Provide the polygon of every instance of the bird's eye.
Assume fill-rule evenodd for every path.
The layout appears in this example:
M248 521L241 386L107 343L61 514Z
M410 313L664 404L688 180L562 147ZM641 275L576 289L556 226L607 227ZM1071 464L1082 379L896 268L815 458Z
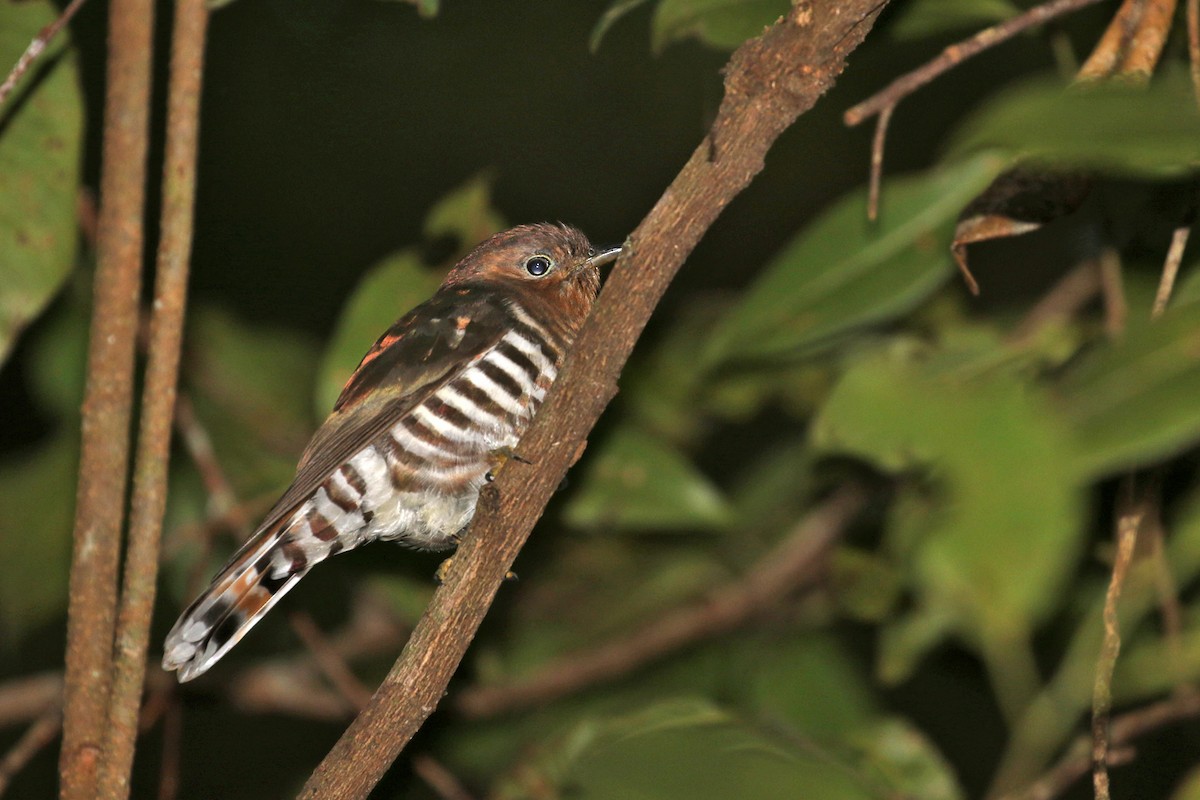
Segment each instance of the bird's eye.
M540 277L546 274L553 267L553 261L548 257L541 255L535 255L526 260L525 265L525 269L531 276Z

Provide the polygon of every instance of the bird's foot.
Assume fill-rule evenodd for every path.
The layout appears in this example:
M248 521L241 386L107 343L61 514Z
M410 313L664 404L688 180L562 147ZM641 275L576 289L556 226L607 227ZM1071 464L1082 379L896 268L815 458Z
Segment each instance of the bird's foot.
M439 586L445 583L456 556L450 556L441 562L434 575L434 580ZM514 582L519 580L519 576L513 570L507 570L503 579L506 582Z
M493 450L488 453L490 467L484 477L486 482L493 482L503 467L511 460L526 464L530 464L534 463L518 455L511 447L505 446Z

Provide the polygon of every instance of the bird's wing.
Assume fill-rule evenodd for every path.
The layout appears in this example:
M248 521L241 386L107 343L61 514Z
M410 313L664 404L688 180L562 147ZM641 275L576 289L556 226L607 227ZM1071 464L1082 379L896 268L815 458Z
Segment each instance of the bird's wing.
M497 344L507 330L507 310L490 292L468 287L457 287L440 291L432 298L401 318L380 337L363 358L336 402L332 413L313 436L301 458L294 481L260 526L260 531L277 523L307 498L336 469Z

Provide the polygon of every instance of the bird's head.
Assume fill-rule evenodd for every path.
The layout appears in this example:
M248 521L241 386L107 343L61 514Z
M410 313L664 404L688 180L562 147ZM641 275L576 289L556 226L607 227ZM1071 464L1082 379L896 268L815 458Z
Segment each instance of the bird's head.
M451 270L445 281L445 286L484 283L510 291L523 298L535 296L554 304L564 304L567 310L586 315L599 288L599 267L614 261L622 248L595 249L580 230L562 224L540 223L520 226L494 235L477 246Z

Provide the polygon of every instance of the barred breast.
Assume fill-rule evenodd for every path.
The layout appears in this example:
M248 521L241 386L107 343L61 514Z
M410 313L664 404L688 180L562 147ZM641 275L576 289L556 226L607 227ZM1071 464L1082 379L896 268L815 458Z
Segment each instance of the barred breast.
M319 561L379 538L419 549L440 550L454 546L474 515L480 489L491 472L516 445L557 374L563 348L550 333L513 304L513 325L497 342L336 469L287 518L255 535L214 580L212 586L183 614L167 638L163 666L178 671L182 682L202 674L239 640L297 582Z

